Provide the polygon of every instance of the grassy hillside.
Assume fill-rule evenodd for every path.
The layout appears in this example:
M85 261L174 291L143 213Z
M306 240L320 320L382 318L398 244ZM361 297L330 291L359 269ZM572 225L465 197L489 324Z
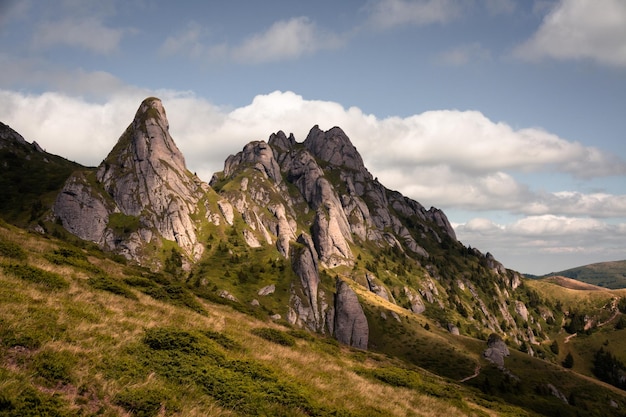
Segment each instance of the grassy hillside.
M559 409L562 415L574 415L584 409L587 415L612 415L603 410L609 398L624 409L626 400L623 394L567 371L567 380L564 384L562 368L515 352L506 363L522 382L515 384L479 356L486 344L481 340L452 336L424 317L403 313L396 332L389 332L388 342L422 360L420 368L391 354L361 351L340 346L336 341L243 314L239 305L217 298L212 301L195 296L186 285L167 273L157 274L118 262L97 250L43 237L0 223L0 416L76 416L168 415L189 416L245 415L424 416L532 416ZM567 395L577 395L577 407L566 405L541 389L550 380L562 390L570 386ZM478 369L478 376L460 383Z
M562 276L605 288L615 289L626 288L626 260L620 261L596 263L584 266L577 267L547 275L548 276Z
M0 149L0 166L4 167L0 177L0 217L10 222L24 226L31 222L35 221L51 207L58 192L74 170L81 168L79 164L71 162L61 157L38 151L30 145L16 143Z

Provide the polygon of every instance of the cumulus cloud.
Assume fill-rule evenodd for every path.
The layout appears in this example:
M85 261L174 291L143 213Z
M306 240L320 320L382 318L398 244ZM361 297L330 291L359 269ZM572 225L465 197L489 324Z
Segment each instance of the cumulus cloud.
M424 25L436 23L445 23L459 18L462 14L462 7L460 2L450 0L377 0L367 4L365 8L369 15L370 23L377 28L384 29L406 25Z
M104 158L131 120L141 100L150 95L160 96L167 110L171 133L186 157L189 168L206 180L222 168L226 157L239 151L251 140L267 140L270 134L279 130L294 134L299 141L304 140L310 128L318 123L323 130L337 125L344 129L362 155L367 168L387 186L428 205L473 210L499 210L528 215L592 215L596 217L626 217L626 196L605 193L551 192L534 190L514 177L517 170L544 171L573 175L588 172L605 175L625 171L625 163L595 149L571 142L539 129L514 129L503 123L493 122L479 112L433 111L404 118L393 117L382 119L364 113L358 108L346 108L335 102L308 100L292 92L276 92L255 97L249 105L234 109L224 109L190 93L171 91L152 91L130 88L114 94L105 102L99 104L60 94L25 95L8 91L0 91L0 114L28 140L36 140L49 151L89 165L96 165Z
M532 37L515 49L515 55L523 59L534 60L545 58L551 58L561 60L570 60L589 59L604 65L626 68L626 2L619 0L598 0L593 2L584 0L560 0L556 5L545 17L541 25Z
M603 260L623 259L624 255L623 248L625 243L623 233L626 228L624 223L611 223L587 217L567 217L569 216L547 215L523 217L506 224L497 224L489 219L479 218L473 219L465 223L453 225L458 238L466 244L491 252L502 262L509 267L528 273L543 274ZM520 261L523 259L533 259L529 261Z
M316 24L306 17L298 17L285 21L280 21L275 23L263 33L255 34L233 49L232 55L235 60L246 63L250 62L257 63L276 61L287 59L293 59L303 55L312 53L318 50L335 48L343 43L338 36L320 31Z
M100 54L108 54L117 50L120 42L125 32L125 29L106 27L101 20L95 17L77 18L70 17L62 20L43 23L39 26L33 37L33 43L35 47L42 48L59 45L81 48Z
M603 257L617 259L623 256L626 232L626 224L611 222L626 218L626 196L607 193L586 193L570 191L549 192L533 189L515 176L516 170L525 169L535 171L550 170L572 175L570 164L576 163L580 169L598 173L600 165L613 166L607 173L624 166L598 150L574 143L539 129L514 129L505 124L491 121L479 112L433 111L404 118L392 117L381 119L354 107L346 108L335 102L308 100L292 92L277 91L255 97L249 105L233 109L222 108L189 92L164 90L151 91L128 87L115 92L103 102L94 103L84 99L57 93L30 95L0 89L0 113L3 119L29 141L36 140L45 150L93 167L103 160L131 121L140 103L145 97L155 95L162 99L170 122L170 133L185 156L189 169L208 181L214 172L222 170L226 157L239 151L251 140L267 140L270 134L279 130L294 134L298 141L304 140L310 128L317 123L323 130L338 125L347 133L363 157L367 168L386 186L427 205L462 210L506 213L513 220L500 224L483 216L453 226L462 242L492 253L509 267L520 269L516 264L521 258L544 257L533 263L535 270L526 269L522 272L547 273L543 265L555 265L555 257L562 260L564 269L587 259L591 262ZM594 158L580 157L592 153Z

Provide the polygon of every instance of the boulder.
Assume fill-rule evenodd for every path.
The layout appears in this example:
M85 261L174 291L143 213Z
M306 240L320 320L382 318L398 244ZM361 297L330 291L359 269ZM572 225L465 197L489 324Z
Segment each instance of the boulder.
M334 329L334 336L340 342L347 345L361 349L367 349L368 345L369 329L366 317L356 294L347 283L338 278L336 282L335 308Z
M492 333L489 337L487 343L487 349L483 353L483 357L496 365L501 368L504 368L504 361L505 357L509 356L510 352L508 348L505 343L499 335Z

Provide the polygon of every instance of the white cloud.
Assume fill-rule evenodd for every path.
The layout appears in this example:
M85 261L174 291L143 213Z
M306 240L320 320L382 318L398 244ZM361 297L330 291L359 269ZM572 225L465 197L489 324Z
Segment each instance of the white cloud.
M459 18L462 14L462 6L460 2L449 0L376 0L367 4L365 8L369 15L370 22L373 26L384 29L406 25L425 25L437 23L445 23Z
M394 166L401 170L407 167L423 166L451 165L458 171L473 175L482 175L504 170L516 170L530 172L554 170L568 173L582 178L626 173L626 164L592 147L588 147L576 142L571 142L538 128L514 129L506 123L491 121L480 112L474 111L441 110L426 112L402 119L392 118L375 121L365 133L373 145L384 140L386 144L384 151L378 155L378 159L384 166Z
M309 19L305 17L297 17L289 20L276 22L269 28L265 32L253 35L232 50L232 55L235 60L246 63L260 63L292 59L324 49L332 49L341 45L342 41L335 35L323 32Z
M35 140L48 151L91 166L99 164L106 156L132 119L140 103L146 96L155 95L162 99L170 122L170 132L186 158L188 168L208 181L213 173L222 169L226 157L239 151L251 140L265 140L276 130L294 133L298 141L304 140L310 128L317 123L323 130L338 125L347 133L363 157L368 168L384 185L424 204L463 210L508 213L522 218L501 225L483 216L455 226L458 238L464 243L492 253L507 266L532 273L549 272L557 260L565 267L599 260L623 258L626 232L626 224L611 223L611 219L623 220L626 216L626 196L606 193L584 193L577 191L548 192L535 190L515 177L514 171L527 165L529 169L569 169L568 163L587 153L597 153L595 158L582 159L585 164L607 164L611 161L604 154L537 129L515 130L505 124L492 122L479 112L435 111L409 117L379 119L356 108L347 109L335 102L307 100L291 92L275 92L255 97L249 105L234 109L221 108L189 92L171 91L150 91L127 87L117 91L100 103L56 93L32 95L0 90L0 112L2 119L30 141ZM533 258L532 264L518 264L520 259ZM528 155L524 148L535 149ZM455 139L455 131L462 136Z
M168 55L181 53L183 54L187 54L193 57L197 57L203 54L206 48L202 42L202 38L204 37L204 30L200 24L194 21L187 24L185 29L175 34L168 36L162 45L160 49L163 54Z
M63 45L85 49L100 54L108 54L117 50L120 42L123 36L126 31L123 29L106 27L99 18L92 17L84 18L67 18L62 20L51 22L47 22L40 25L33 36L33 42L35 47L42 48L59 45Z
M179 54L184 54L196 59L205 59L211 61L227 59L246 64L255 64L290 60L322 50L337 48L344 44L345 39L336 34L323 31L312 21L306 17L298 17L287 20L276 21L265 31L251 35L235 46L225 43L211 44L207 30L196 22L192 22L182 31L168 37L161 46L160 50L164 55Z
M189 168L208 181L214 172L221 170L226 157L241 150L250 140L267 140L270 134L279 130L294 134L299 142L304 140L310 128L317 123L323 129L341 126L362 155L367 168L385 185L427 205L470 210L503 210L513 213L532 215L554 214L580 216L588 215L599 218L626 217L626 196L603 193L588 194L570 191L550 192L534 190L514 177L517 170L559 172L571 175L587 172L606 174L625 171L624 161L616 161L596 149L573 143L539 129L515 130L503 123L494 123L478 112L432 111L408 117L379 119L356 108L347 109L335 102L307 100L291 92L275 92L255 97L249 105L231 110L223 109L189 93L170 91L149 91L136 88L117 89L104 103L97 104L64 95L51 93L30 96L8 91L0 92L0 115L29 141L36 140L49 151L89 165L96 165L104 158L131 120L141 100L150 94L161 97L167 110L172 135L185 155ZM86 74L86 80L99 77L109 78L106 74Z
M624 246L626 242L624 231L626 224L614 224L586 217L573 217L550 215L524 217L503 225L496 224L488 219L481 218L473 219L463 224L454 224L456 235L464 244L477 247L483 251L489 251L508 267L529 273L543 274L603 260L615 260L624 258Z
M545 58L565 60L589 59L605 65L626 68L626 3L622 0L561 0L545 17L537 32L529 39L515 50L515 55L523 59L534 60Z

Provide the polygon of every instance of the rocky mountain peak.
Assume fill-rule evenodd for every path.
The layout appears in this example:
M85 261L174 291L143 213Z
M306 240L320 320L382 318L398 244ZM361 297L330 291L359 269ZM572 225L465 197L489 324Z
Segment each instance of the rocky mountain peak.
M18 133L9 126L5 124L0 122L0 149L17 143L23 145L28 145L28 142Z
M316 157L334 166L367 172L362 159L356 148L342 129L338 127L334 127L327 131L321 130L317 124L310 131L307 137L303 143L306 149Z
M165 162L178 171L185 172L186 168L184 157L169 134L169 124L165 110L160 99L151 97L144 100L137 111L133 120L112 151L103 162L107 169L112 168L116 172L116 167L123 170L137 164L141 165L141 169L146 168L151 165L161 165Z
M161 99L150 97L142 102L132 122L121 136L113 149L100 165L95 175L96 184L102 189L95 189L83 174L78 174L67 181L65 188L57 199L54 210L57 217L61 219L65 228L84 239L94 241L106 248L116 250L133 259L140 260L142 246L157 236L176 242L189 258L197 258L202 252L202 246L198 241L192 216L196 211L199 200L208 187L187 170L184 158L169 133L169 124ZM75 210L93 210L91 217L99 220L88 224L83 221L90 215L79 215Z

